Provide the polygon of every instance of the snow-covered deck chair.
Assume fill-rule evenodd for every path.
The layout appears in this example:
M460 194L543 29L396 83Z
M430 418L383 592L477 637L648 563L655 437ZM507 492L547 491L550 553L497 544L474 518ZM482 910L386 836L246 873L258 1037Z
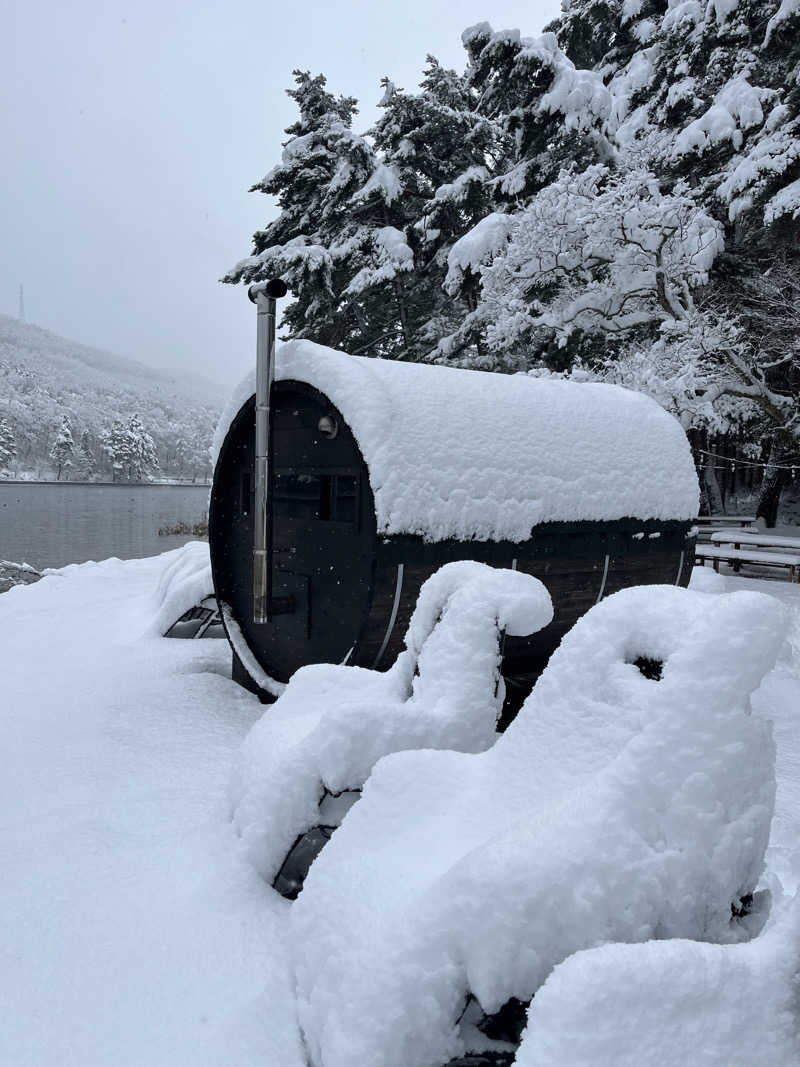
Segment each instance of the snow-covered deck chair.
M165 632L164 637L186 639L224 638L225 636L220 609L214 596L209 595L183 613Z
M152 630L163 636L194 638L224 636L219 610L213 594L213 583L210 565L208 544L204 542L190 542L171 553L171 558L162 573L154 595L154 614Z
M750 713L749 696L775 661L786 627L784 611L773 598L747 591L718 596L659 586L626 589L594 607L565 637L514 723L490 750L476 755L444 751L416 751L389 756L374 768L361 798L313 867L290 917L299 1017L314 1067L438 1067L472 1047L458 1024L471 997L490 1016L513 998L527 1004L555 965L582 949L605 943L681 937L718 942L746 939L749 926L735 917L760 877L774 802L774 753L770 725Z
M723 945L684 940L654 941L639 945L609 944L574 955L556 968L538 992L528 1029L514 1061L518 1067L635 1067L657 1062L658 1067L683 1067L701 1064L705 1067L796 1067L800 1060L800 1015L797 992L800 981L800 895L778 907L761 934L745 944Z
M423 585L405 640L406 648L388 672L324 664L298 669L278 701L267 710L246 740L231 782L233 820L253 864L283 895L294 899L310 862L354 800L377 760L389 753L412 748L452 748L467 752L480 752L496 740L495 726L503 704L500 632L521 636L536 632L552 619L551 597L538 579L515 571L495 569L479 562L461 561L445 565Z

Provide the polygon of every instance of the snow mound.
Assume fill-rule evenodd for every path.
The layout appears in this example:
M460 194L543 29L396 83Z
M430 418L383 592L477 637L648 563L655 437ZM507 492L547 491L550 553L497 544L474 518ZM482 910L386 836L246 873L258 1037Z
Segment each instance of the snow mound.
M541 379L353 356L299 339L278 347L276 378L310 384L332 400L353 431L367 465L380 534L419 534L427 540L527 540L536 524L547 521L606 520L623 518L692 519L698 512L698 485L687 437L678 422L650 397L614 385ZM215 438L215 458L232 420L255 391L254 371L239 385L218 426Z
M160 574L154 597L155 610L150 630L155 634L162 635L187 611L206 597L215 593L211 573L208 542L190 542L169 554L173 557Z
M514 1063L519 1067L637 1067L656 1062L661 1067L683 1067L702 1063L708 1067L751 1067L758 1063L774 1067L794 1067L800 1060L800 1038L797 1027L797 986L800 955L800 897L795 897L762 935L747 944L722 946L683 940L653 941L643 945L608 945L576 954L556 968L537 994L528 1029Z
M702 565L695 565L692 570L689 587L691 589L698 592L709 593L721 593L725 591L727 583L724 575Z
M302 668L294 674L281 697L250 731L232 776L230 792L234 823L254 866L271 883L296 838L320 822L319 804L326 790L333 794L361 788L378 759L389 753L415 748L453 748L467 752L480 752L496 741L495 725L503 704L499 640L501 632L523 637L544 627L552 620L552 602L543 584L531 576L470 561L447 563L423 584L406 637L406 647L388 673L322 663Z
M750 713L749 696L773 665L786 629L785 613L772 598L758 593L706 594L661 586L626 589L591 609L566 636L516 720L491 749L481 754L423 751L392 754L376 766L357 803L311 871L291 916L299 1017L311 1059L315 1067L432 1067L466 1051L456 1023L470 991L485 1012L496 1012L511 996L527 1002L557 964L576 952L608 941L633 942L679 937L722 942L746 939L748 927L732 920L731 904L754 890L762 869L774 801L774 750L770 725Z

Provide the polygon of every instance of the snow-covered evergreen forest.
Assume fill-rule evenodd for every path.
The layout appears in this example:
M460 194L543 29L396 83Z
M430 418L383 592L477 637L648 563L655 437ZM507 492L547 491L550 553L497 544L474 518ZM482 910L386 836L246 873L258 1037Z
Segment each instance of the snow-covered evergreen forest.
M70 341L48 331L0 314L0 476L65 480L142 481L158 477L202 481L210 476L209 446L221 405L222 390L199 378L188 376L180 380L135 362Z
M331 93L323 75L298 70L289 93L300 110L278 162L252 188L277 200L278 216L254 235L252 254L231 268L224 281L247 283L279 274L295 294L283 317L284 336L305 337L357 354L514 372L611 381L647 392L682 419L704 472L704 509L723 510L725 493L775 522L782 490L796 498L795 465L800 473L800 4L796 0L572 0L539 37L479 24L464 31L465 70L447 70L430 55L418 90L383 81L379 120L359 133L355 98Z

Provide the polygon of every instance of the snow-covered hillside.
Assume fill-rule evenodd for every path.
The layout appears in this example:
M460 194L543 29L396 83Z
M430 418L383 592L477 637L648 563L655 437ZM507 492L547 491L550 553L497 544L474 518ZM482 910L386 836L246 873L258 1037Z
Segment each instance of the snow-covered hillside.
M68 340L50 331L0 314L0 417L5 417L14 434L17 455L7 468L46 475L52 466L48 454L64 416L68 416L76 446L87 433L86 443L93 452L98 470L103 471L102 433L118 420L125 421L137 413L156 443L162 472L179 476L192 476L198 463L204 464L213 429L224 398L224 389L198 376L163 373L138 362Z

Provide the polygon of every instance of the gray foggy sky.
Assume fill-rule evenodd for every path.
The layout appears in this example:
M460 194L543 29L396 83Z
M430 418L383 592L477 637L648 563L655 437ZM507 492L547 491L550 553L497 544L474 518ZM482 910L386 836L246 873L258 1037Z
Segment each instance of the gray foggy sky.
M403 88L416 88L427 52L459 70L465 67L460 32L481 19L534 36L559 11L559 0L460 0L408 0L392 5L356 0L344 3L183 0L0 0L0 312L16 315L18 284L24 282L27 319L71 338L161 367L189 368L228 385L252 363L255 320L243 289L216 282L225 269L250 252L250 235L275 213L270 199L245 191L278 160L284 127L295 121L296 108L284 92L296 67L326 74L331 92L353 94L360 100L359 133L375 118L380 78L386 74Z

